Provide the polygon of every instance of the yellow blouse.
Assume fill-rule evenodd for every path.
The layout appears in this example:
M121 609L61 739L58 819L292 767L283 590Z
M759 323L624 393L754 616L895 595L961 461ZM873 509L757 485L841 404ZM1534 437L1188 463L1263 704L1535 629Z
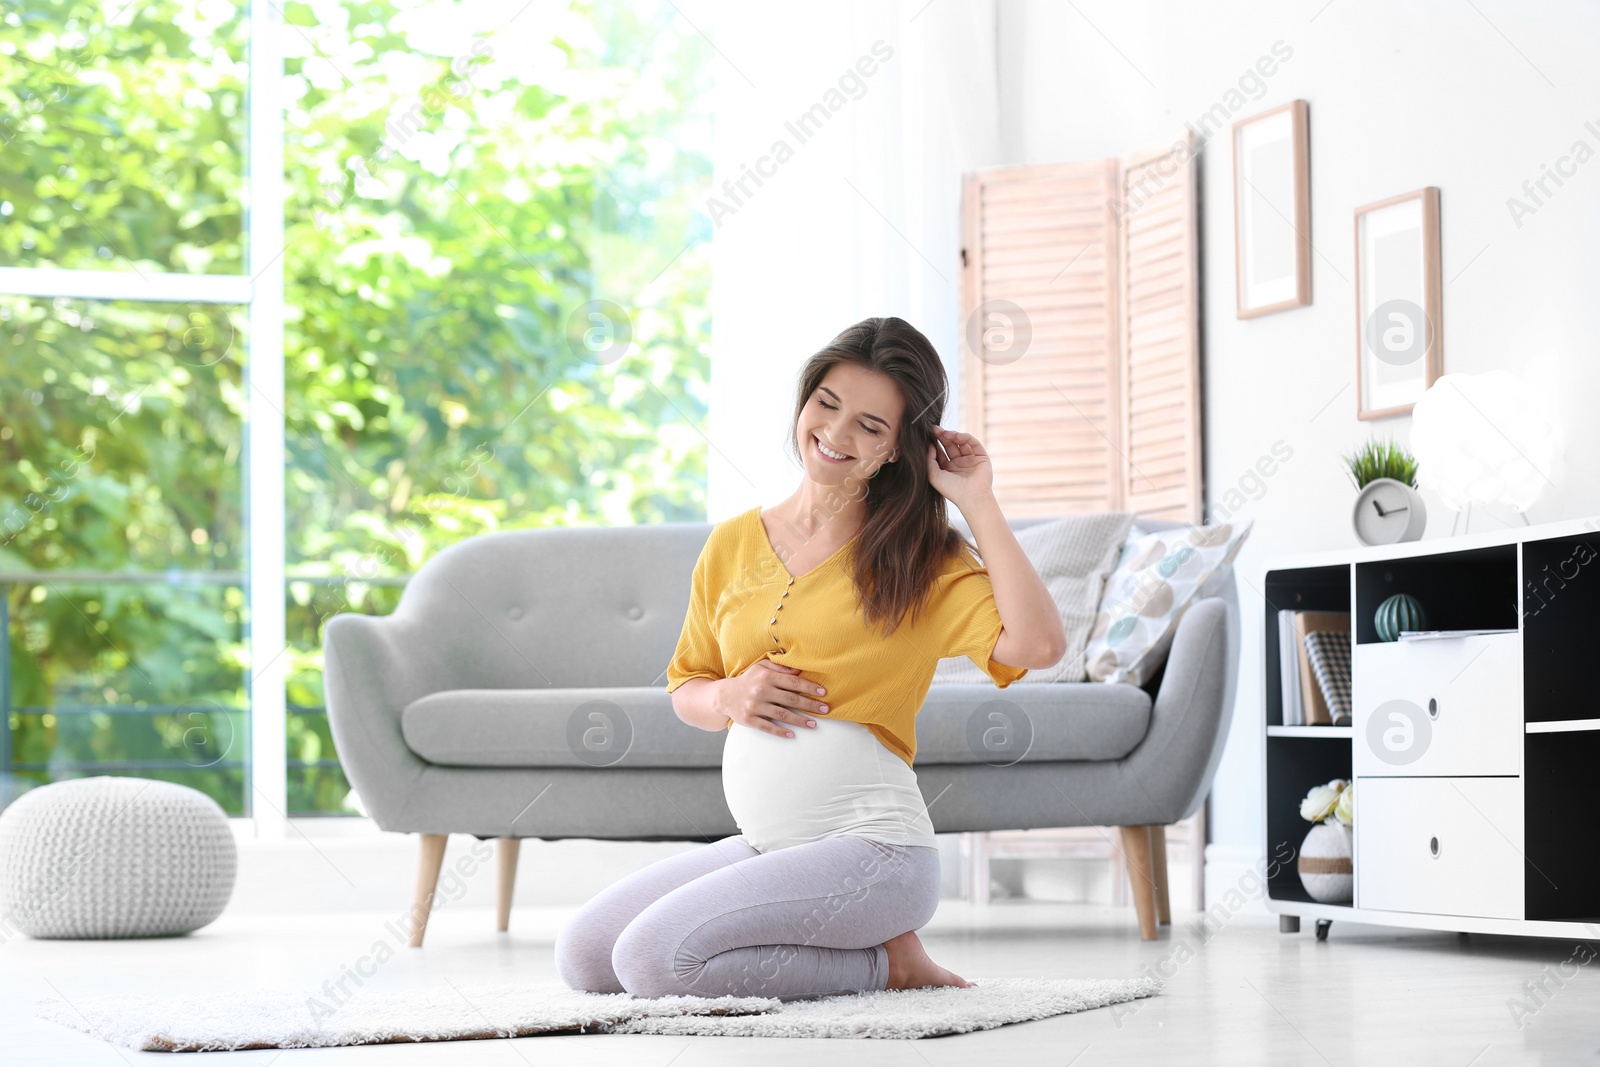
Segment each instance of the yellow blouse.
M1027 669L997 663L991 655L1002 628L988 571L966 550L948 557L914 625L904 616L896 633L887 640L857 612L847 556L854 539L811 570L792 578L774 551L757 507L714 525L693 570L690 604L677 647L667 670L667 693L694 677L721 678L739 675L762 657L803 672L801 676L826 688L827 718L860 722L910 766L917 750L914 720L926 697L939 658L966 655L1002 689L1027 674Z

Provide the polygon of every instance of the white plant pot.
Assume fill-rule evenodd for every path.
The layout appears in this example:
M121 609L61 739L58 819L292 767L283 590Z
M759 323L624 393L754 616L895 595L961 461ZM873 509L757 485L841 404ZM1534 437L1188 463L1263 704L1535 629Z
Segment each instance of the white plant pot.
M1353 845L1351 828L1335 820L1331 822L1319 822L1311 828L1303 842L1297 861L1298 871L1303 885L1313 900L1324 903L1343 903L1351 901L1353 894Z

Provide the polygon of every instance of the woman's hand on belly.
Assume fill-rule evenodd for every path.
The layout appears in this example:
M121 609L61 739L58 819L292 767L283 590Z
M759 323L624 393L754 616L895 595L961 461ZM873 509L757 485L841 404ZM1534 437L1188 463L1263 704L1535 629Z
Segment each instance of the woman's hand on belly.
M803 710L815 714L828 714L829 707L822 701L826 694L823 687L802 677L799 669L778 664L765 657L758 660L741 674L717 681L714 699L716 709L737 724L785 737L795 736L784 724L791 724L814 728L815 723L799 712Z

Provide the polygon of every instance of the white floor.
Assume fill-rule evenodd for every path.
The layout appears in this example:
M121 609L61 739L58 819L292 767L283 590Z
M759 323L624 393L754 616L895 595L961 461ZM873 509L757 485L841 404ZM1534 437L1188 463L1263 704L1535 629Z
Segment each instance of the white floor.
M1456 1067L1597 1062L1600 1057L1600 966L1565 966L1576 946L1552 940L1403 930L1335 922L1327 942L1317 943L1310 920L1297 935L1280 934L1272 916L1240 913L1199 931L1197 913L1177 911L1156 942L1140 941L1131 909L1006 899L981 910L948 900L922 935L934 958L965 976L1123 977L1149 973L1168 978L1166 992L1145 1002L921 1042L817 1041L586 1035L450 1043L203 1054L180 1061L245 1065L366 1064L745 1064L758 1055L766 1067L827 1061L830 1067L967 1064L1086 1066L1101 1064L1434 1064ZM24 1066L173 1062L172 1054L128 1052L31 1016L37 998L292 988L318 994L382 941L394 944L389 914L338 914L291 919L232 913L189 938L119 942L49 942L16 937L0 946L0 1062ZM495 934L491 910L475 908L443 909L432 918L425 949L402 948L359 988L346 979L348 990L468 983L555 982L550 948L567 908L518 907L509 934ZM1509 1003L1519 998L1530 1011L1515 1018ZM1530 997L1528 983L1543 979L1545 992Z

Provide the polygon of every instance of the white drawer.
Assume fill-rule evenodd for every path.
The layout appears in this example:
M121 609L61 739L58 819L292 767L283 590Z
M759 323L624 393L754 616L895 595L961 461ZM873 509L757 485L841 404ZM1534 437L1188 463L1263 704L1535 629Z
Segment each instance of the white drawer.
M1521 633L1510 633L1445 639L1359 644L1353 649L1353 773L1359 775L1521 775L1523 745L1523 689Z
M1366 909L1523 919L1525 911L1523 782L1520 778L1376 778L1356 777L1355 853L1356 907Z

